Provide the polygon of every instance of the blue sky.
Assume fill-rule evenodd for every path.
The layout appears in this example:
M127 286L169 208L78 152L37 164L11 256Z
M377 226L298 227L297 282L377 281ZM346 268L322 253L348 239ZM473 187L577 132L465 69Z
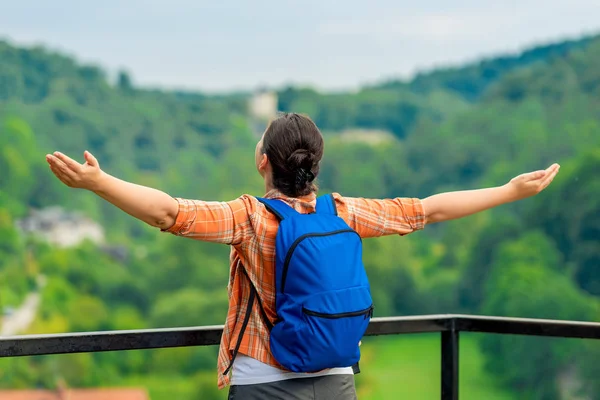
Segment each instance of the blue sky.
M74 56L80 61L95 63L112 72L122 68L130 72L138 85L216 91L253 88L263 85L275 87L290 83L313 86L325 90L352 89L360 85L395 77L408 77L416 71L443 65L454 65L491 55L513 53L530 46L600 32L600 0L521 0L517 1L433 0L416 1L392 0L304 0L300 1L272 0L235 1L229 0L105 0L92 2L87 0L0 0L0 37L18 44L41 44Z

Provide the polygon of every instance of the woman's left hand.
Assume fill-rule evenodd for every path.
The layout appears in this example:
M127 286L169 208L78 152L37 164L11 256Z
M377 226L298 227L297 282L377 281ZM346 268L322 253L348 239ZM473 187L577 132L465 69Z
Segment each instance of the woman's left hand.
M531 172L519 175L512 179L507 185L518 199L523 199L537 194L544 190L553 180L559 171L560 165L555 163L553 164L545 170Z

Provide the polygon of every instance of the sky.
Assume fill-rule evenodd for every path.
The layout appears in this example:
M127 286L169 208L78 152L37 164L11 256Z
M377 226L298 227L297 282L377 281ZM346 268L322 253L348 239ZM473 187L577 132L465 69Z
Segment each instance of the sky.
M443 66L451 66L497 55L513 54L533 46L600 33L600 0L507 0L503 1L467 0L428 0L416 1L394 0L251 0L101 0L0 0L0 38L17 45L39 44L74 57L81 62L97 64L112 74L121 69L128 71L137 86L221 92L269 87L276 88L289 84L310 86L326 91L355 89L362 85L397 78L407 79L417 72Z

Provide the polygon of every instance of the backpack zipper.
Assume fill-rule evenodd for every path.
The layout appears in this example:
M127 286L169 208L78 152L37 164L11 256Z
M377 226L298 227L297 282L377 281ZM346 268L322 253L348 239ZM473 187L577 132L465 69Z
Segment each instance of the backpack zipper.
M302 311L306 314L312 316L323 318L332 319L337 319L341 318L354 317L358 316L365 315L365 319L373 317L373 311L374 307L372 305L366 309L352 312L337 313L333 314L329 313L324 313L313 311L303 307Z
M334 231L323 233L310 233L302 235L295 240L290 247L286 255L283 268L282 274L281 289L281 293L285 292L284 291L285 285L290 261L294 251L301 241L309 237L321 237L333 235L343 233L348 233L352 232L360 236L357 232L351 229L342 229Z

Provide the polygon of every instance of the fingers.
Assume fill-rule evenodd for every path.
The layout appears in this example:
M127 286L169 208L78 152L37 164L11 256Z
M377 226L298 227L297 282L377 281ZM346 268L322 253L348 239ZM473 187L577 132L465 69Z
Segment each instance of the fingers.
M555 164L548 169L551 169L547 176L543 179L540 185L540 191L544 189L553 181L554 177L558 174L560 167L558 164Z
M57 177L60 180L67 185L71 186L73 179L74 172L62 161L56 157L48 154L46 157L46 159L52 171Z
M97 160L90 152L86 150L84 153L84 157L86 161L90 166L94 167L98 167L98 162Z
M75 172L78 172L81 168L81 164L80 164L69 157L59 152L54 152L54 156L60 160L71 170Z
M538 170L540 171L536 171L528 173L524 175L525 181L533 181L541 179L545 176L546 176L547 172L546 170Z
M86 151L84 155L86 162L82 164L59 152L46 155L46 159L52 171L56 176L60 180L68 186L74 188L83 188L91 182L93 181L93 176L98 173L99 167L98 162L92 154Z
M64 171L59 165L56 159L52 160L47 156L48 163L51 170L56 177L67 186L71 186L72 184L71 179Z
M547 172L554 172L552 171L556 170L560 168L560 165L556 163L553 164L546 169Z
M525 174L525 181L532 181L544 179L543 183L548 179L552 179L556 174L560 166L556 162L546 169L532 172Z
M54 175L60 180L64 183L66 183L63 177L63 174L57 167L52 164L49 165L49 166Z
M52 167L58 172L62 174L69 175L73 173L73 171L61 160L55 156L51 155L47 155L46 157L49 164Z

